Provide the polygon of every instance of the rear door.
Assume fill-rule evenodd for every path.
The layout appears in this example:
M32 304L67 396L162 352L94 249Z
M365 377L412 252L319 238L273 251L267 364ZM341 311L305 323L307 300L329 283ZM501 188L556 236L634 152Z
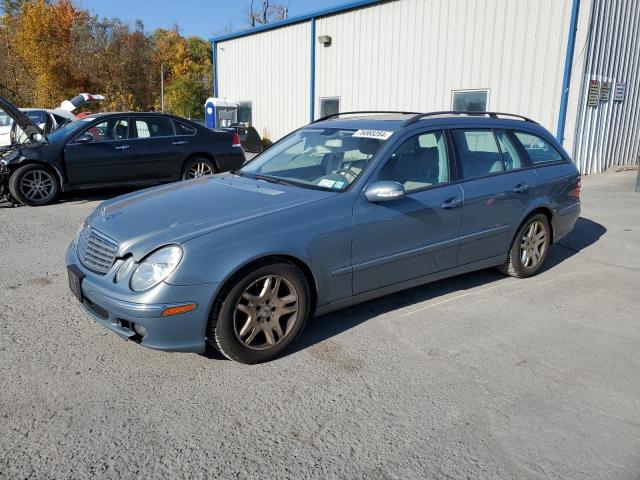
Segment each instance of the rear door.
M154 116L141 116L133 118L134 133L136 140L132 156L131 168L138 179L145 180L173 180L179 177L177 173L181 167L185 157L182 149L188 145L188 140L177 138L172 120L167 117L158 115Z
M537 182L535 171L531 169L527 159L518 143L514 141L512 134L508 131L477 128L455 129L451 131L461 175L464 194L464 203L461 230L461 244L457 264L462 265L507 254L515 231L529 203Z
M451 157L445 132L441 130L430 130L404 137L378 173L374 175L371 182L386 180L399 182L405 187L405 198L381 203L371 203L362 192L355 203L352 249L353 275L353 289L355 294L410 280L455 267L458 251L463 198L461 186L454 182L450 161Z
M135 180L135 176L129 167L131 162L131 152L134 144L131 139L130 120L128 116L119 116L96 122L80 133L75 138L87 133L92 135L94 141L87 143L81 143L71 140L65 147L64 156L69 183L76 185L83 184L110 183Z

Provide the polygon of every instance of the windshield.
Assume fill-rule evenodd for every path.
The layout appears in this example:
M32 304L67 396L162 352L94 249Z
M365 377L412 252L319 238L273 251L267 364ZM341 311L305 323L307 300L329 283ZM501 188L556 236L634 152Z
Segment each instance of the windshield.
M43 111L27 111L26 114L31 121L41 127L45 125L47 121L48 117L47 116L47 112Z
M86 121L91 121L95 119L90 117L85 117L85 119L75 121L68 123L61 127L48 134L47 138L49 142L55 143L67 137L67 135L78 132L88 125Z
M341 191L347 188L361 173L384 140L370 137L370 131L332 128L307 128L295 132L277 143L242 168L239 173L268 180L281 181L305 187Z

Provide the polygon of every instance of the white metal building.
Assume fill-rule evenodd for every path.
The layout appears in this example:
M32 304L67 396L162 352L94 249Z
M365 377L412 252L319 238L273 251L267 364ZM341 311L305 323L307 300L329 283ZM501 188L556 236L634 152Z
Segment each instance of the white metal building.
M420 111L478 109L516 113L533 118L558 136L584 173L600 172L613 165L637 164L640 151L640 0L364 0L249 30L214 38L214 95L242 102L241 120L250 121L273 141L311 120L336 111L373 110Z

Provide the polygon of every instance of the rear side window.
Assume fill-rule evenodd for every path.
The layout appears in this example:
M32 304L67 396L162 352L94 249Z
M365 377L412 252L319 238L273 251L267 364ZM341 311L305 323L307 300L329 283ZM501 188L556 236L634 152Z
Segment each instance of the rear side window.
M558 151L547 142L538 136L530 133L520 132L517 131L513 133L526 151L530 159L533 164L539 164L553 162L563 161L563 158Z
M174 136L173 124L171 120L163 117L139 117L135 119L135 124L137 132L137 138L148 138Z
M196 134L196 130L195 128L180 122L174 122L177 136L178 135L194 135Z
M474 178L501 172L503 171L503 166L500 151L494 134L492 130L479 130L455 129L452 133L457 155L460 161L462 169L462 178L467 179Z
M505 130L496 130L495 132L504 165L506 171L519 169L525 166L522 156L517 145L510 135Z

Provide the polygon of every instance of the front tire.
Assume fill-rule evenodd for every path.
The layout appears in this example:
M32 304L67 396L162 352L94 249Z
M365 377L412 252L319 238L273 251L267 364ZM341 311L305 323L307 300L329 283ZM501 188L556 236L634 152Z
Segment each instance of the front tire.
M19 168L13 173L9 179L9 190L14 199L25 205L32 206L43 206L54 202L58 197L60 190L59 183L55 173L43 166L38 164L28 164Z
M532 276L538 273L542 267L546 259L551 241L551 231L548 219L544 214L540 213L529 217L522 225L516 234L510 249L507 262L499 269L504 273L517 278L524 278Z
M295 266L289 263L280 262L262 266L237 277L214 305L211 312L207 332L208 341L227 358L246 364L254 364L271 360L291 345L303 330L310 313L310 300L309 286L303 273Z
M217 169L213 162L209 159L204 157L195 157L188 160L185 164L183 169L182 178L184 180L190 180L217 173Z

